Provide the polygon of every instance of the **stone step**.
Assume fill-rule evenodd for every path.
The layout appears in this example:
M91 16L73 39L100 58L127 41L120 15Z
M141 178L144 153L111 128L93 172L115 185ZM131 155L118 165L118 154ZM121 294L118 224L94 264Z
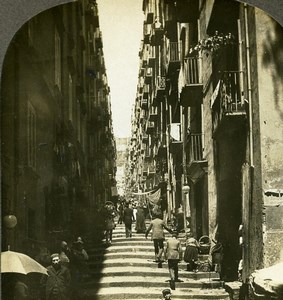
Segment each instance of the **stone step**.
M96 276L121 276L123 277L136 275L146 277L168 277L169 275L168 266L163 264L163 268L158 268L157 265L152 267L141 267L133 265L133 266L129 265L110 267L105 267L94 269L90 268L89 273L90 271L91 277ZM215 280L219 280L219 274L215 272L189 272L181 268L180 267L179 272L180 278L189 278L195 280L204 279Z
M154 258L150 259L138 258L135 257L133 258L122 259L118 258L109 258L105 260L101 259L94 260L90 260L88 264L90 268L105 267L121 267L125 266L125 264L129 266L144 267L149 267L156 268L157 264L153 259ZM187 265L188 264L183 261L182 260L179 264L179 269L187 270L186 269ZM162 264L163 267L167 267L167 263L165 260Z
M80 287L80 295L84 300L93 299L103 300L106 299L126 299L130 300L137 299L160 299L163 288L169 288L169 276L168 263L164 260L160 269L155 261L154 248L150 235L145 240L145 235L134 232L131 238L126 238L124 224L118 224L113 232L113 237L112 244L107 244L104 240L100 243L89 240L85 243L86 249L89 255L88 270L89 276ZM176 282L176 290L172 291L172 297L174 300L189 299L210 299L229 300L229 295L223 288L223 282L220 281L219 274L214 272L190 272L186 271L187 265L183 260L179 264L179 277L183 282ZM205 261L208 259L208 255L199 255L199 261ZM182 242L183 250L185 250L185 238L183 233L180 238ZM170 238L170 233L165 232L165 239Z
M160 299L163 288L169 287L169 284L168 284L161 288L159 287L138 287L134 288L130 287L127 288L123 287L111 287L99 289L86 289L81 291L84 300L93 299L101 300L118 299ZM182 288L178 288L176 282L176 290L172 290L172 299L197 299L201 300L208 299L216 299L229 300L229 295L222 289L198 289Z
M151 277L143 276L127 276L127 278L123 277L115 277L113 276L103 277L98 280L93 279L86 282L83 285L84 288L88 287L90 288L99 287L97 288L120 287L146 287L150 288L153 287L157 287L164 288L164 285L169 284L169 273L167 279L164 277L157 277L159 276L154 277L154 282ZM216 280L207 280L209 279L196 280L185 278L180 279L183 282L176 282L176 287L185 288L199 288L203 289L208 288L219 288L224 286L223 282Z

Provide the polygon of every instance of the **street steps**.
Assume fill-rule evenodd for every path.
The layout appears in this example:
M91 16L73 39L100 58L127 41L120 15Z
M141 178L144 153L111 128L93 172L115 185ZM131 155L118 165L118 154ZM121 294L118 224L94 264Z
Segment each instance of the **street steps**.
M81 290L81 298L86 300L91 299L103 300L114 299L160 299L164 288L169 288L169 274L167 262L162 263L162 268L159 268L155 260L153 243L150 238L146 239L144 234L137 234L133 229L133 234L132 238L125 238L125 234L124 225L118 224L113 232L113 239L112 244L100 243L87 244L87 249L89 256L89 269L90 279L83 284ZM210 299L229 300L229 295L223 290L223 283L219 279L219 275L214 272L190 272L186 271L186 264L182 261L179 265L179 277L183 282L176 282L176 290L171 291L173 300L184 299ZM205 254L199 257L204 261L208 258ZM166 237L170 236L169 232Z

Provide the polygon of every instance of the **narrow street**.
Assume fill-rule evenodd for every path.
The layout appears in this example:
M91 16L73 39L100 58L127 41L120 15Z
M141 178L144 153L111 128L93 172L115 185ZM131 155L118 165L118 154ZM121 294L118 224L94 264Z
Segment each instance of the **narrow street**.
M113 233L113 240L111 245L106 245L104 242L99 245L88 245L91 247L88 251L90 257L89 266L92 279L85 284L81 294L84 299L160 299L162 295L162 290L169 287L169 274L167 262L163 263L160 269L154 261L154 253L153 244L150 238L145 239L144 234L138 234L133 230L133 238L126 238L125 233L124 224L118 224ZM179 274L180 278L183 282L176 282L176 290L172 290L172 296L174 300L183 299L229 299L229 297L222 287L218 274L213 272L199 272L195 273L186 271L186 264L182 261L179 265ZM204 255L199 257L200 260L204 260L208 257ZM184 241L184 237L180 236L181 240ZM171 234L166 233L166 238Z
M186 260L179 263L179 277L171 299L221 299L225 300L262 299L283 299L283 125L283 29L279 23L259 7L237 0L38 0L30 10L28 1L6 1L10 4L1 21L11 32L4 30L5 41L1 43L2 59L1 92L1 247L1 299L58 300L117 299L168 299L161 291L173 285L182 245ZM168 262L157 263L162 253L163 231L165 227L173 235L168 244ZM137 231L145 232L145 224L151 231L154 242L143 233L137 233L131 221L137 218ZM104 240L104 232L111 233L114 227L112 244ZM125 225L129 236L130 225L134 235L126 239ZM17 14L3 22L9 11ZM117 225L117 216L125 223Z

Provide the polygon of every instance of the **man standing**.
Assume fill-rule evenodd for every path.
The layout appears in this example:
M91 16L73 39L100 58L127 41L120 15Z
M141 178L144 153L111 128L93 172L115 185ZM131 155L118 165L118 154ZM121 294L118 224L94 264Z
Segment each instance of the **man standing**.
M163 229L165 229L169 232L171 233L171 230L166 226L164 221L160 218L162 217L158 215L157 214L151 222L145 234L146 239L151 229L152 229L152 239L154 243L155 255L155 261L159 263L161 262L161 258L164 250L164 243L165 237Z
M125 228L126 238L131 237L132 237L132 223L134 219L133 210L133 209L129 207L129 203L126 203L126 205L124 211L124 220Z
M41 283L45 289L46 300L69 300L69 293L71 277L68 269L60 264L59 253L51 254L52 264L46 268L49 276L42 277Z
M170 276L170 286L172 290L175 290L175 282L180 282L179 278L178 277L178 264L182 257L182 249L180 239L179 241L177 232L172 232L172 237L167 240L167 244L165 252L165 256L168 260L168 265Z

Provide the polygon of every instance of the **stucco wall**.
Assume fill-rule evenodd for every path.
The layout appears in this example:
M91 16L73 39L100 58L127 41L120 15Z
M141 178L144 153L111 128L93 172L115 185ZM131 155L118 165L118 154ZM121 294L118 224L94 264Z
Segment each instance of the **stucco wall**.
M278 197L270 198L264 195L265 191L269 189L283 189L283 161L282 157L283 149L283 50L283 31L281 26L260 10L256 9L255 11L257 50L258 80L258 96L260 139L262 175L262 190L265 208L263 229L264 233L264 265L268 266L283 259L282 255L283 243L283 229L282 208L278 202L279 201L283 202Z

